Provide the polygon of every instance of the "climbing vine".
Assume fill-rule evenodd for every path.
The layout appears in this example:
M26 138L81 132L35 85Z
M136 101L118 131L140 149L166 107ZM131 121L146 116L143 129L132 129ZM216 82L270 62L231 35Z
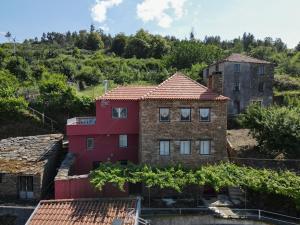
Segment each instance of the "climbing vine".
M127 166L123 166L119 164L102 163L99 168L91 172L90 176L92 185L101 190L105 184L110 183L116 184L120 190L124 190L125 183L142 183L148 187L172 188L180 193L184 187L190 185L197 185L202 186L206 184L211 186L218 191L221 187L236 186L243 188L248 188L257 191L278 194L294 199L299 208L300 206L300 176L297 176L294 172L284 171L279 172L266 169L258 169L247 167L243 167L230 163L223 163L212 165L205 165L196 169L189 169L181 166L157 167L152 167L148 165L140 165L130 164Z

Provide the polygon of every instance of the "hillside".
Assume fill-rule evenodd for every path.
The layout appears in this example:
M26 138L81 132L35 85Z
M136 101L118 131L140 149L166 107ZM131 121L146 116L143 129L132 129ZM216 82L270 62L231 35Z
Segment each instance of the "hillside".
M109 88L125 84L158 84L176 71L181 71L197 81L202 83L202 71L208 65L232 53L241 53L273 62L276 66L275 70L276 78L274 89L276 95L281 96L281 102L285 102L287 97L299 98L300 82L300 44L293 49L288 49L283 41L278 38L274 40L268 36L262 40L256 39L251 33L246 33L232 40L223 40L218 36L209 36L202 40L195 39L194 34L191 33L189 40L180 40L175 37L167 36L153 35L143 30L137 31L135 35L127 36L121 33L113 37L91 26L89 31L70 32L62 33L52 32L44 33L41 38L35 38L16 44L14 53L14 44L10 42L0 44L0 113L2 118L6 118L8 112L17 112L21 109L26 111L27 104L60 122L62 128L68 118L73 116L90 115L94 114L94 106L93 99L103 93L103 80L109 80ZM2 120L1 128L5 125Z

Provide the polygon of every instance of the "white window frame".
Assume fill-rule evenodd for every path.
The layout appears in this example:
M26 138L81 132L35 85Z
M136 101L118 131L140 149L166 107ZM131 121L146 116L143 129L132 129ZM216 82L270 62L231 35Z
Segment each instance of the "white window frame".
M113 108L112 109L112 118L115 119L126 119L128 116L128 112L127 108L123 107L115 107ZM124 110L126 111L126 115L124 117L121 113L123 109ZM114 116L114 110L116 110L118 115L116 116Z
M170 154L170 140L160 140L159 143L159 155L164 156L169 156Z
M86 149L89 150L93 150L95 146L95 139L92 137L87 137L86 140Z
M211 108L206 107L203 107L199 108L199 121L202 122L210 122L211 120ZM205 120L201 119L201 110L207 110L208 108L209 111L208 120Z
M191 118L192 110L190 107L184 107L180 108L180 121L185 122L191 122ZM189 110L189 120L183 120L182 117L182 110Z
M183 155L190 155L191 153L191 140L180 140L180 154Z
M161 107L160 109L159 107L159 121L162 122L170 122L170 108L165 107ZM169 116L168 120L162 120L161 118L162 110L168 110L168 118Z
M212 143L211 139L201 139L199 142L199 151L200 155L210 155L211 153L211 141ZM206 146L205 145L205 143L208 144L208 148L209 149L205 149Z
M120 134L119 137L119 147L122 148L127 148L128 146L128 135L126 134Z

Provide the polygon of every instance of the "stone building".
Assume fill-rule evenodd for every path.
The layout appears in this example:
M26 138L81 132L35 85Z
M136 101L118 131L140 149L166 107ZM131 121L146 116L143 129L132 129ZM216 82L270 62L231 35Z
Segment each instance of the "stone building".
M186 76L180 73L176 73L157 86L132 86L118 87L106 93L96 100L96 117L70 118L66 129L69 142L69 152L74 154L75 158L69 170L62 167L55 180L55 198L67 198L90 197L96 195L87 179L90 171L98 167L100 163L109 161L114 163L119 162L125 166L129 161L136 164L145 163L154 166L162 166L179 163L184 166L193 167L206 163L227 159L226 146L227 112L227 102L228 98L216 93ZM133 194L137 192L137 188L129 184L126 193ZM106 197L120 194L111 189L105 193Z
M233 54L228 57L209 66L203 73L204 80L210 88L213 82L220 83L215 90L221 94L230 98L228 105L228 115L236 115L243 111L249 104L254 103L260 104L262 106L267 106L273 103L273 89L272 91L274 76L274 65L267 61L254 58L240 54Z
M46 135L42 135L10 138L0 140L0 199L29 199L38 200L46 196L53 186L54 177L56 173L56 169L60 161L61 151L61 144L63 136L62 134L50 134Z

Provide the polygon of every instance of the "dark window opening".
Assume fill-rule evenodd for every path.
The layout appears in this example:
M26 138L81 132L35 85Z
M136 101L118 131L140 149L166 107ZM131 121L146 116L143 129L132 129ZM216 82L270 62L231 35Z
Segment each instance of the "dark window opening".
M240 112L240 101L234 101L234 114L239 114Z
M169 122L170 120L170 109L168 108L159 108L159 121L162 122Z
M261 92L265 91L264 90L264 83L262 82L260 82L258 87L258 91Z
M122 119L127 118L127 113L128 115L127 110L127 108L113 108L112 111L112 118L118 119Z
M128 160L121 160L119 161L122 166L126 166L128 164Z

